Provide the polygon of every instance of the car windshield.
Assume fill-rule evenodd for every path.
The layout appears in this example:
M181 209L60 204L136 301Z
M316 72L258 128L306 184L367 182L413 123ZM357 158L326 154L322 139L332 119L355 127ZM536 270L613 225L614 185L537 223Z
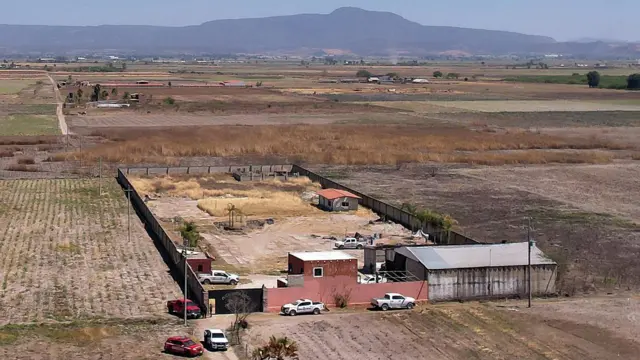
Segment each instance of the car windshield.
M224 334L222 333L211 333L211 337L214 338L225 338Z
M183 342L183 345L186 346L191 346L197 344L193 341L191 340L187 340Z
M305 301L303 300L298 300L294 302L293 305L298 305L303 302Z
M197 305L193 302L189 300L190 301L185 302L185 305L189 307L190 306L195 306Z

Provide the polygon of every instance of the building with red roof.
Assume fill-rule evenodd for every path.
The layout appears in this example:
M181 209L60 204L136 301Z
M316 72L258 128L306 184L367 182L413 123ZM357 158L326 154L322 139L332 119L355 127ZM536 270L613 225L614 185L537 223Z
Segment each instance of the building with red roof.
M357 210L360 197L347 191L336 189L326 189L318 191L319 201L319 207L328 211L344 211Z

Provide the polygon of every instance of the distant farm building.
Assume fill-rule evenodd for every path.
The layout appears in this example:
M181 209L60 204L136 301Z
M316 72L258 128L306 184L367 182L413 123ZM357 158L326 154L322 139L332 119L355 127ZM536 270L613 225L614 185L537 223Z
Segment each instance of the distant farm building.
M328 211L344 211L357 210L359 197L347 191L335 189L325 189L318 192L319 200L319 207Z
M429 300L436 301L466 300L488 298L525 297L528 293L528 243L519 243L482 245L439 246L403 247L387 250L385 256L387 269L400 270L410 273L419 279L427 281L429 285ZM533 295L555 294L556 269L558 265L545 255L534 245L531 250L531 286Z
M243 81L234 80L230 81L225 81L221 83L222 86L229 87L247 87L247 84Z

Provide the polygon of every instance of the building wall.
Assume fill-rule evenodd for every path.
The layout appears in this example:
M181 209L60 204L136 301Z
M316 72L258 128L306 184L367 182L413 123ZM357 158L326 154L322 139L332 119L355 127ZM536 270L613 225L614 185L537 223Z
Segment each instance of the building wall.
M523 297L528 294L527 281L527 266L518 266L514 267L502 267L467 269L438 270L428 271L429 295L429 300L434 301L465 300L470 299L508 297L519 296ZM555 293L556 269L555 265L532 266L532 293L537 296ZM407 270L412 271L408 268L416 262L407 258Z
M289 274L293 275L300 274L304 275L304 282L318 280L325 278L329 278L337 276L345 276L351 278L355 283L357 278L357 259L317 261L303 261L294 256L289 254L288 258L289 270ZM319 267L323 268L323 278L317 278L313 276L313 269Z
M370 247L364 247L364 267L363 272L367 273L371 273L375 272L376 266L377 262L385 263L385 249L378 249Z
M187 261L190 267L197 273L211 273L212 268L211 267L211 259L188 259Z
M388 292L398 293L416 298L417 301L424 301L428 300L428 284L422 281L410 282L400 282L369 284L358 284L340 276L329 281L306 283L304 287L271 288L265 289L266 296L265 311L272 312L279 312L282 305L289 303L297 299L306 298L316 301L321 301L325 303L327 307L335 307L334 294L349 294L349 305L368 305L373 297L383 297Z
M330 200L323 197L319 195L319 206L324 209L332 211L341 211L358 210L358 200L354 198L344 197L336 199ZM348 206L343 206L343 203L348 203Z

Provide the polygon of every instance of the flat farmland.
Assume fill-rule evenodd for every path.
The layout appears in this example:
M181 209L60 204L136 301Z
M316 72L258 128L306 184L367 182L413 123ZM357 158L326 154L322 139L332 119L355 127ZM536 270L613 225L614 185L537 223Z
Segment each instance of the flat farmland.
M510 359L544 360L555 359L580 360L596 360L616 358L636 358L640 345L632 334L638 334L638 323L628 314L638 314L638 298L608 298L582 301L536 301L534 308L528 310L523 303L511 302L482 304L474 303L429 305L412 311L327 314L317 317L253 317L247 339L252 346L264 344L271 335L286 336L298 343L300 359L342 359L346 360L423 359L427 360ZM576 318L576 313L585 314Z
M498 112L579 112L602 111L632 111L636 112L640 111L640 105L628 105L624 104L572 101L559 100L553 101L526 101L512 100L510 101L461 101L447 102L443 101L417 102L375 102L371 105L394 107L419 112L464 112L464 111L493 113ZM449 111L437 111L439 109L453 109Z
M106 317L127 318L164 314L166 300L180 296L180 292L155 246L146 233L136 215L131 210L131 242L127 235L127 200L114 180L103 180L103 196L99 195L98 180L78 179L59 180L9 180L0 182L0 232L2 236L0 243L0 308L12 310L4 313L0 320L0 324L55 321Z
M525 218L532 217L535 230L533 236L540 247L560 264L558 287L562 293L569 294L627 286L633 289L640 287L640 270L637 265L640 254L637 244L640 239L638 228L638 181L640 166L637 162L615 162L607 165L560 165L481 167L470 167L462 165L408 164L397 167L366 166L358 167L326 166L311 168L325 175L374 197L398 205L405 202L450 215L458 222L457 231L481 241L492 243L522 241L526 239ZM433 177L429 174L431 167L436 167L438 173Z

